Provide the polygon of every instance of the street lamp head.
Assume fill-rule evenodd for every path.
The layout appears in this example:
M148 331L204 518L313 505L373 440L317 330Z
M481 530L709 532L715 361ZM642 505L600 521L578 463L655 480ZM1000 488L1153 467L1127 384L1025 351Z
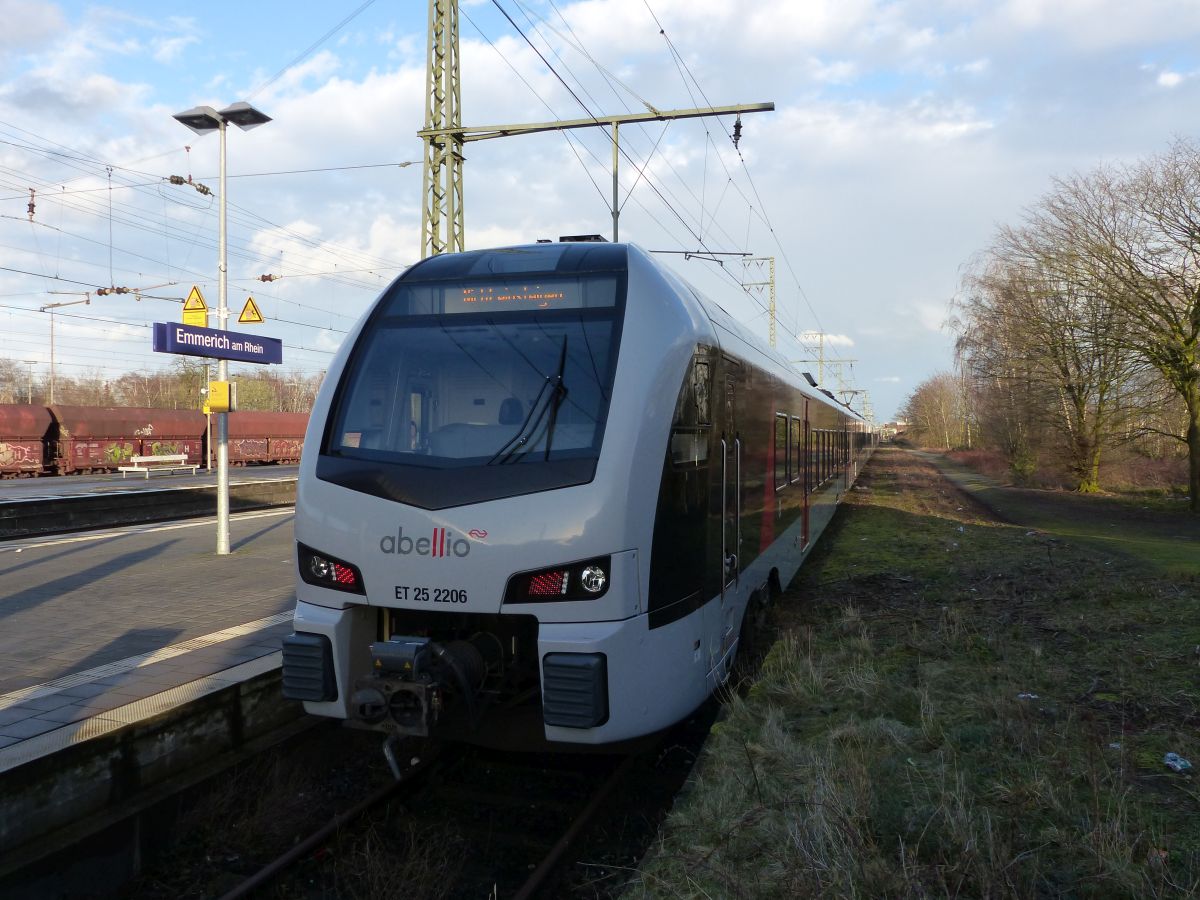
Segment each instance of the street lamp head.
M221 115L213 108L209 106L196 106L186 111L173 115L174 118L197 134L203 134L218 129L222 122Z
M226 122L234 124L243 130L248 130L271 121L271 118L245 101L239 101L220 111L219 114Z

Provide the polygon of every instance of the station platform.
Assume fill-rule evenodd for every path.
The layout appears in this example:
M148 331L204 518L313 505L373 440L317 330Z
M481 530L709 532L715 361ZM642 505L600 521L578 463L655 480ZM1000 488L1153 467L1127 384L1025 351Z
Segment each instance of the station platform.
M69 744L104 724L88 722L122 709L124 722L138 703L206 679L228 682L279 665L280 639L290 632L294 597L292 511L287 508L236 515L231 519L229 556L216 556L214 519L135 526L61 537L0 542L0 772Z
M0 480L0 498L7 501L40 501L134 493L149 491L195 489L217 484L217 472L200 467L194 474L181 471L170 473L154 473L148 478L125 478L119 474L107 474L52 476ZM274 481L296 481L299 466L270 465L264 466L230 467L229 472L230 485Z

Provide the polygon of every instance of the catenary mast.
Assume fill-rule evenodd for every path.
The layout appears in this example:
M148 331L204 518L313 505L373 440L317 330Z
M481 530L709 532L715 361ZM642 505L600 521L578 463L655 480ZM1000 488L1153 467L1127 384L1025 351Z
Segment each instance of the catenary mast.
M515 124L463 127L461 121L458 9L457 0L430 0L427 66L426 112L424 128L417 133L424 141L423 203L421 245L422 258L439 254L464 251L463 146L467 142L534 133L593 127L610 127L613 145L613 240L617 239L619 214L618 195L619 125L631 123L773 111L772 102L676 110L658 110L651 107L648 113L591 116L587 118L527 124Z

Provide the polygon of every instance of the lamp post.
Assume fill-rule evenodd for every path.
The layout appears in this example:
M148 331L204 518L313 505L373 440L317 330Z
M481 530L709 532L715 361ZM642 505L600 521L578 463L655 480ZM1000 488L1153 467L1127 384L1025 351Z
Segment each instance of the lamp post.
M35 360L25 360L24 363L29 366L27 404L32 404L33 369L34 366L38 364L39 361Z
M57 308L82 304L90 305L90 296L82 300L47 304L41 307L39 311L50 313L50 368L49 391L49 405L55 405L56 370L55 361L54 312Z
M219 293L218 316L219 330L227 330L229 311L227 301L227 263L226 226L227 221L226 182L226 126L231 123L246 131L270 121L269 117L243 100L219 111L209 106L198 106L175 115L175 119L200 136L217 129L220 138L219 155ZM220 411L217 415L217 555L228 555L230 551L229 527L228 434L228 414ZM217 381L228 381L228 360L218 359Z

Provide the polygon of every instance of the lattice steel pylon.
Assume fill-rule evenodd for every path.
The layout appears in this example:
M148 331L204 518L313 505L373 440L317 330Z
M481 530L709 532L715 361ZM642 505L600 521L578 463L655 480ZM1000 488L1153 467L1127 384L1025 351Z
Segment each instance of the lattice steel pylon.
M417 134L425 142L424 161L421 257L465 250L463 186L464 144L471 142L518 135L596 127L610 127L613 141L613 240L617 240L617 226L619 214L617 170L619 156L618 129L621 124L773 111L773 102L676 110L661 110L651 107L649 112L612 115L589 114L587 118L523 124L509 124L463 127L461 121L458 0L430 0L425 127Z
M430 0L429 9L426 106L424 141L422 234L421 258L448 252L460 252L465 249L463 209L463 141L461 131L450 131L461 127L458 8L458 0Z
M765 281L742 281L743 289L749 292L752 287L760 290L764 288L769 288L769 306L768 310L769 322L769 344L772 348L776 347L776 297L775 256L768 257L753 257L743 259L744 272L748 271L752 264L757 265L760 271L765 264L769 265L769 278Z

